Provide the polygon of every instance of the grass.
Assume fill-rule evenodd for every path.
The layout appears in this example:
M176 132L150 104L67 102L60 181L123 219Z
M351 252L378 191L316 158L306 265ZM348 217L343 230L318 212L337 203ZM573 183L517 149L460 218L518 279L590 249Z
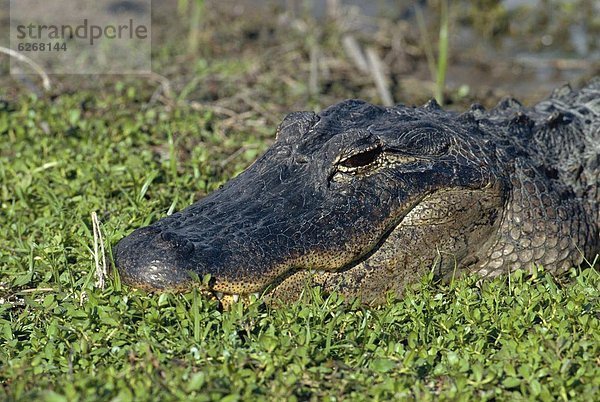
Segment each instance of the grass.
M448 10L449 6L447 0L443 0L439 3L441 8L440 15L440 27L438 41L438 54L435 97L440 105L444 105L444 93L447 69L448 65L449 32L449 12Z
M188 20L188 40L187 49L190 54L198 54L199 38L201 31L201 25L205 7L204 0L178 0L178 12L180 21Z
M171 108L149 102L153 92L136 82L121 82L102 92L83 91L44 98L23 95L0 106L0 336L0 400L36 400L59 401L84 400L401 400L590 400L600 392L600 277L594 269L574 271L560 283L542 271L527 276L521 272L479 284L472 276L441 286L426 277L403 298L374 309L344 303L335 295L324 300L317 290L307 289L304 301L271 311L256 302L224 312L196 293L150 295L129 289L109 274L103 289L97 285L94 252L100 235L107 250L132 229L145 225L211 191L249 164L267 145L275 127L257 123L251 132L224 131L213 112L197 113L186 107Z
M448 69L449 31L449 5L447 0L439 0L440 16L439 31L437 40L438 46L438 55L437 60L434 54L432 42L429 37L428 31L422 9L418 4L414 6L417 25L421 36L421 46L425 55L432 81L435 81L434 97L439 105L444 105L445 101L444 94L447 70Z

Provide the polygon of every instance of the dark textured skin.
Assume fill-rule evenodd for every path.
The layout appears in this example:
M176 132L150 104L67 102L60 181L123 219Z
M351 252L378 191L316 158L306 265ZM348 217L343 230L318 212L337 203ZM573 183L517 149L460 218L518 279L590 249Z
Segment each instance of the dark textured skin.
M433 102L418 108L402 106L382 107L351 99L325 109L322 113L300 112L289 114L278 128L276 142L254 164L223 187L189 207L125 237L116 247L116 264L123 280L131 285L154 290L187 288L193 285L190 272L201 277L211 274L210 290L230 296L266 291L268 299L291 300L298 297L306 282L372 303L384 301L387 291L400 295L405 287L432 269L438 276L447 278L471 271L489 277L538 264L554 274L593 260L600 250L600 80L596 80L577 92L566 87L556 90L550 98L529 109L510 98L488 112L476 105L463 114L444 111Z

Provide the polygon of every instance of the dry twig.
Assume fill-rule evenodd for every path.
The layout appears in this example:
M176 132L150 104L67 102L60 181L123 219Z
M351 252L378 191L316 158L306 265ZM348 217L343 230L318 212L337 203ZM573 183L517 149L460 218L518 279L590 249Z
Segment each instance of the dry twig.
M388 80L385 73L383 64L380 59L375 49L371 47L368 47L366 53L370 68L371 73L375 82L378 92L382 102L386 106L392 106L394 102L391 95L388 84Z
M368 63L360 46L356 39L351 35L345 35L342 39L342 45L346 53L352 60L358 69L362 72L368 72L369 68Z
M96 212L91 213L92 224L94 243L94 250L93 254L96 270L97 286L103 289L105 284L105 279L107 275L107 268L103 238L99 221Z
M43 86L46 91L50 91L51 87L51 82L48 75L41 66L28 57L9 48L4 47L0 46L0 53L3 53L20 61L28 65L41 77Z

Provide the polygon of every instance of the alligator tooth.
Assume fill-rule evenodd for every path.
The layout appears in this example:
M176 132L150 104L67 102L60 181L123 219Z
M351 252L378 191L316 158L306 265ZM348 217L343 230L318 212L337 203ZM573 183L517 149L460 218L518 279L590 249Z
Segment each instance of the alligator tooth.
M260 299L260 293L258 292L252 294L258 299L259 297Z
M232 297L234 302L238 302L239 298L239 294L233 294Z
M221 292L216 292L215 294L219 301L220 300L223 298L224 294Z

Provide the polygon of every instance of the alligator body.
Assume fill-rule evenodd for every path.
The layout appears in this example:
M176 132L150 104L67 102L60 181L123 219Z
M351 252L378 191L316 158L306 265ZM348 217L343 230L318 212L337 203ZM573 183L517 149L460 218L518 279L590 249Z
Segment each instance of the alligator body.
M184 210L133 232L116 246L116 263L123 281L147 289L181 289L194 285L190 276L211 274L209 289L224 299L263 292L278 300L296 299L307 282L370 303L382 302L389 291L400 295L406 286L431 270L443 278L470 272L489 277L538 264L554 274L593 260L600 250L600 79L579 90L563 87L530 109L509 98L488 112L476 105L463 114L444 111L433 100L422 107L382 107L351 99L325 109L321 113L301 112L289 114L279 126L275 143L254 164L218 190Z

